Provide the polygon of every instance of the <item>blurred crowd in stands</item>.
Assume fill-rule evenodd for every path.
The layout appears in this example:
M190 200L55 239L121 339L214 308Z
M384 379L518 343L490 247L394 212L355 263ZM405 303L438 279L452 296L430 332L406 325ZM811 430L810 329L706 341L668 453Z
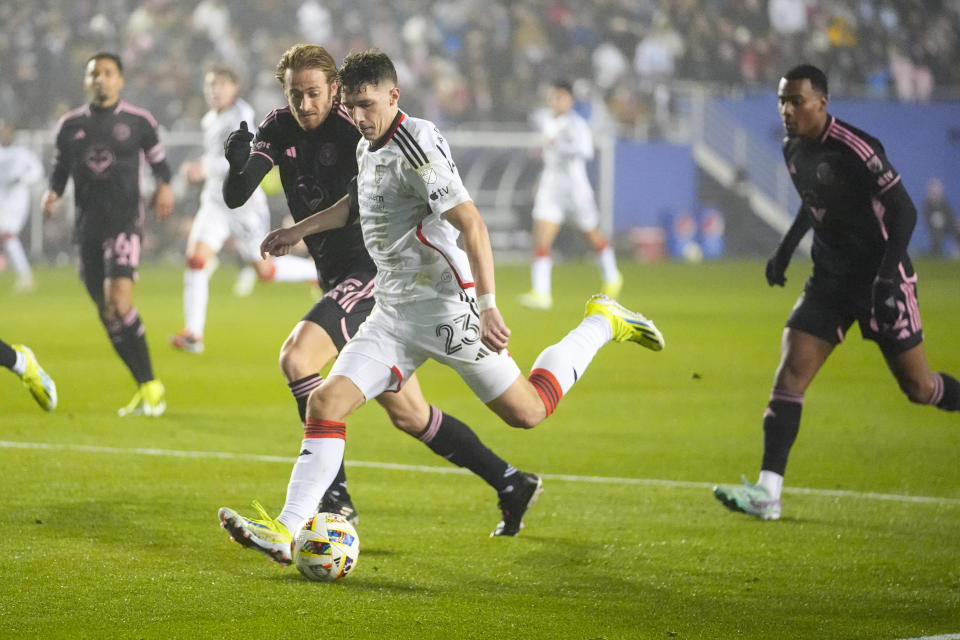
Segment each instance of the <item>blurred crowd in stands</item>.
M805 60L827 69L833 94L917 101L956 97L960 88L960 0L485 0L260 0L248 3L210 0L33 0L0 4L0 114L21 128L47 128L68 108L85 101L81 83L83 61L96 50L120 52L127 68L126 99L151 109L163 126L173 130L195 130L205 109L200 88L203 68L214 60L235 64L248 83L246 94L260 115L283 102L272 68L287 46L302 41L324 44L338 59L351 51L375 46L389 53L398 64L405 109L441 123L524 123L536 101L539 84L559 75L580 79L578 88L603 101L618 127L628 132L649 116L659 94L690 80L726 91L771 90L784 69Z

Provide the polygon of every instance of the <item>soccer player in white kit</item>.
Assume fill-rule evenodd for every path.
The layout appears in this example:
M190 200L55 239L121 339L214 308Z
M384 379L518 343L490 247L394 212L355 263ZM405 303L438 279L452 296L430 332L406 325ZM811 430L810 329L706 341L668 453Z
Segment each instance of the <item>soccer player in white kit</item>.
M16 130L9 122L1 122L0 127L0 243L17 277L14 287L14 291L23 292L32 290L35 285L32 270L20 240L19 235L29 215L31 201L30 194L30 186L43 178L43 167L36 154L25 146L14 144Z
M290 540L311 515L339 468L345 450L345 418L367 401L402 385L428 357L454 368L481 400L511 426L530 429L552 413L563 394L580 378L599 348L611 340L636 342L655 351L664 348L664 338L652 323L600 293L589 300L584 320L559 343L541 352L528 379L505 350L510 333L496 306L492 250L486 227L457 172L449 146L433 123L400 112L396 71L388 55L374 49L349 55L341 66L342 102L363 135L357 146L358 170L356 191L290 229L272 231L260 249L281 255L304 235L360 221L366 246L378 269L374 289L376 305L351 341L343 347L327 379L309 396L304 439L290 478L284 507L277 519L250 520L224 508L233 531L246 544L282 564L291 563Z
M623 284L623 278L617 267L614 251L598 228L599 213L585 164L595 156L593 139L588 123L573 109L574 103L572 84L560 78L552 83L546 96L549 112L540 119L543 141L543 170L536 194L533 211L534 257L531 267L532 290L520 296L520 303L530 308L546 310L552 307L551 277L553 264L551 253L553 243L566 217L570 217L584 234L597 255L603 281L602 292L612 298L618 296Z
M218 264L216 257L227 239L232 237L238 252L262 281L311 281L316 279L316 271L311 259L288 256L273 261L260 258L259 242L270 229L270 214L265 193L258 187L244 205L232 210L224 202L221 186L229 167L224 155L223 146L227 136L243 122L255 122L253 108L239 96L239 78L233 69L224 65L214 65L204 76L204 94L210 109L201 120L204 152L200 161L185 163L184 167L189 181L204 180L200 207L194 219L187 243L187 269L185 273L183 298L185 327L170 338L173 347L192 353L201 353L204 348L203 339L209 293L209 281Z

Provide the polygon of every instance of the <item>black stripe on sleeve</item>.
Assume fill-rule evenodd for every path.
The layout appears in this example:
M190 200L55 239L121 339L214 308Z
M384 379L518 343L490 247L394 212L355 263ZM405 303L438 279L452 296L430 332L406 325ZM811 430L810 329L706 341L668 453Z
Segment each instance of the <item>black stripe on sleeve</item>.
M410 147L411 151L415 157L423 158L421 164L427 164L428 160L427 156L416 140L405 127L401 124L398 128L396 135L404 140Z

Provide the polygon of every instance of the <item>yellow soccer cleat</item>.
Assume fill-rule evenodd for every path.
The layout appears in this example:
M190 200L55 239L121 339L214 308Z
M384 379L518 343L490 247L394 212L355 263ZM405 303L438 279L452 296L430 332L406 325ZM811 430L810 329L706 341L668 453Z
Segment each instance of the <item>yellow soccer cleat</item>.
M46 411L51 411L56 408L58 401L56 385L52 379L39 364L31 349L23 345L13 345L12 348L23 355L26 363L24 372L20 377L24 385L30 392L38 404Z
M138 415L158 417L164 413L166 408L165 395L165 388L159 380L151 380L140 385L128 405L118 410L118 415L123 416Z
M532 290L526 293L522 294L518 297L519 303L525 307L537 310L548 310L552 308L552 295Z
M632 341L654 351L661 351L665 345L664 337L652 322L639 313L628 310L613 299L603 294L595 294L588 300L585 310L585 317L593 315L602 315L610 322L613 333L613 340L617 342Z
M262 518L258 519L245 518L230 508L223 507L219 510L218 514L222 527L230 534L231 540L247 548L258 551L266 555L272 560L283 566L291 564L292 560L292 536L285 525L270 517L266 511L258 501L253 501L253 506Z
M622 273L618 271L616 274L614 279L606 282L602 285L601 292L605 295L616 300L622 290L624 279Z

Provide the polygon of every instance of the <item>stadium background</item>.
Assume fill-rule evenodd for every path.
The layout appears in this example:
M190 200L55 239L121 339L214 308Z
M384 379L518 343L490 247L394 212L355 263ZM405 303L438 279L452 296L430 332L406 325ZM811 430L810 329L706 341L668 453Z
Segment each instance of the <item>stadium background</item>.
M478 2L268 0L256 3L166 0L42 0L0 5L0 116L21 129L21 139L39 151L48 169L52 130L60 114L83 101L82 66L87 56L102 49L121 53L128 71L124 99L150 109L161 123L173 168L198 153L199 121L206 108L200 87L204 68L211 62L229 60L246 80L245 95L261 116L284 101L271 69L282 51L296 41L324 43L338 60L349 51L376 45L397 61L405 111L436 121L452 142L464 178L488 221L499 260L522 260L527 254L530 204L539 168L530 121L545 82L559 75L575 79L579 110L591 120L599 152L592 167L606 231L613 231L620 254L655 260L664 252L682 257L694 241L709 255L759 256L767 253L796 210L797 200L779 157L781 130L774 102L778 75L800 60L822 65L831 80L832 111L883 140L919 210L931 178L943 181L948 203L960 203L960 126L955 99L960 95L960 3L955 1L813 0L641 0ZM198 192L181 178L175 183L178 199L175 218L159 226L149 221L146 256L179 262ZM45 223L37 209L23 237L35 260L70 262L71 205L68 196L65 217ZM584 248L576 234L564 234L558 246L559 254L579 254ZM919 222L911 248L916 255L928 249L926 226ZM286 209L276 192L271 205L278 224Z

